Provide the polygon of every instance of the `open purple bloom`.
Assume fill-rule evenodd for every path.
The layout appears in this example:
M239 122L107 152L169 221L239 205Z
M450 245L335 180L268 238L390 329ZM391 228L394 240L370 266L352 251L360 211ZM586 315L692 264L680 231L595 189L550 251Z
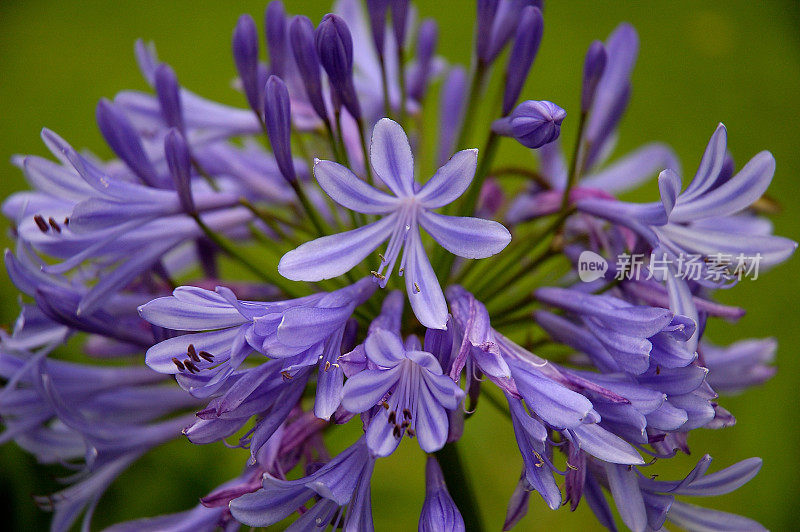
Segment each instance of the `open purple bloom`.
M239 522L252 526L267 526L278 522L298 511L311 499L317 499L312 508L305 510L291 526L290 530L308 530L316 527L323 528L330 524L335 528L340 525L347 531L372 530L370 490L370 481L375 461L362 437L313 474L296 480L280 480L265 474L262 489L244 495L230 502L230 511ZM347 506L347 512L343 512L343 506Z
M384 287L402 250L399 267L406 280L407 294L417 318L427 327L443 329L446 323L447 308L444 296L423 247L419 229L420 224L442 247L457 255L468 258L484 258L498 253L511 241L510 233L499 223L483 219L440 215L431 211L453 202L466 190L473 178L477 161L477 150L464 150L457 153L424 185L419 188L414 179L413 156L406 135L401 126L389 119L381 119L374 128L370 152L371 163L377 175L394 195L387 194L367 184L346 168L331 161L315 160L314 173L321 187L338 203L356 212L385 215L379 220L354 230L311 241L284 255L279 264L279 273L292 280L318 281L339 276L353 268L388 238L389 244L375 275Z
M459 405L465 394L451 378L443 374L440 364L432 354L419 349L419 345L407 348L396 334L380 329L369 335L365 344L366 356L376 365L376 369L365 369L347 380L343 393L342 406L353 413L369 411L378 406L369 421L366 436L366 441L372 453L378 456L388 456L395 450L404 434L417 437L421 448L427 452L434 452L445 444L448 433L448 423L447 410L453 410Z

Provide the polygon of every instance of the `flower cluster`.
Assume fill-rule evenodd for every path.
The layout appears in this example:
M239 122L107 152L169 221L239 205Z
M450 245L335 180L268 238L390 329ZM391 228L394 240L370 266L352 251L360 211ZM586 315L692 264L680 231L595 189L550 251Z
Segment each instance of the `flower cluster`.
M681 498L729 493L755 476L762 462L754 457L711 473L708 454L680 481L657 480L648 472L654 461L689 452L690 431L725 428L736 422L716 393L741 391L772 377L773 340L746 340L724 348L710 344L703 336L709 318L737 319L744 311L714 302L714 291L736 283L714 283L705 270L690 279L670 266L684 255L759 256L762 270L788 259L797 244L776 235L755 206L773 178L775 160L761 151L738 170L727 150L727 130L719 125L685 190L676 157L668 146L654 142L610 161L617 128L628 103L639 38L632 27L623 23L603 42L593 42L585 57L581 100L575 114L576 150L565 155L558 140L567 112L551 101L519 101L544 30L541 1L478 0L473 65L470 71L437 55L437 25L432 19L418 22L412 5L403 0L339 0L317 25L303 15L289 16L277 0L266 6L265 35L270 63L262 62L256 22L243 14L233 32L233 57L246 109L221 105L187 90L150 44L136 42L136 59L153 93L126 91L97 105L97 124L116 157L108 162L75 148L49 129L41 135L54 158L16 157L32 189L7 198L2 211L13 222L16 247L4 255L8 274L25 297L14 331L0 336L0 413L4 427L0 442L13 440L43 463L61 463L79 470L63 491L36 500L54 513L52 529L68 531L81 516L87 529L102 493L135 461L161 444L182 437L197 445L220 443L250 451L240 473L185 512L118 524L111 530L226 530L291 522L289 530L373 530L370 481L377 460L392 454L405 439L414 440L428 457L419 530L481 530L468 479L486 465L460 462L456 447L475 409L499 408L519 446L520 478L510 498L504 530L523 519L534 491L553 510L585 501L603 526L616 530L615 514L632 531L661 530L667 521L690 530L761 530L747 518L694 506ZM503 93L481 150L468 145L487 82L494 75L504 76ZM520 189L492 162L498 143L517 141L537 156L514 171L528 178ZM667 257L665 268L643 261L648 276L618 275L615 256ZM630 204L616 196L656 175L660 202ZM332 457L324 433L355 422L364 434ZM586 283L577 277L577 259L586 251L612 265ZM437 145L426 147L422 116L439 109ZM73 336L83 343L80 359L61 356Z

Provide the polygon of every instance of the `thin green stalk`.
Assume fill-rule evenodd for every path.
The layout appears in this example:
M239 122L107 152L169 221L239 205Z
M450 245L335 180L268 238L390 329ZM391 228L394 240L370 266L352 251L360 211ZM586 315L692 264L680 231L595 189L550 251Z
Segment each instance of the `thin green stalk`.
M461 128L456 146L460 149L464 148L473 122L476 108L484 83L486 74L488 73L488 66L478 60L472 79L470 87L467 106L465 107Z
M379 61L381 77L383 99L384 105L384 112L386 116L391 118L392 112L391 105L388 88L388 81L385 62L384 58L382 54L380 54Z
M361 146L362 151L363 155L364 166L369 184L374 186L374 180L371 167L367 145L365 129L363 119L360 118L357 122L358 127Z
M567 181L562 199L561 212L565 212L568 207L570 191L576 182L578 173L582 168L583 162L578 160L582 159L582 151L583 132L586 124L587 112L582 112L580 116L577 135Z
M407 90L405 76L405 67L404 63L405 59L402 43L398 43L397 50L397 57L398 71L400 90L400 102L398 114L399 114L399 124L404 125L406 117L406 105L405 107Z
M310 219L312 224L320 236L328 234L326 227L326 224L312 204L310 202L301 185L298 181L292 181L290 183L298 198L303 208Z
M477 501L472 489L471 484L461 461L455 442L445 444L443 448L435 453L437 459L442 470L448 490L460 512L464 520L467 530L480 532L484 530Z
M238 262L256 276L263 281L274 285L280 288L288 295L292 297L299 297L300 293L295 288L293 284L282 277L274 275L259 268L244 256L223 237L215 232L201 219L199 215L195 214L192 216L205 235L227 255Z

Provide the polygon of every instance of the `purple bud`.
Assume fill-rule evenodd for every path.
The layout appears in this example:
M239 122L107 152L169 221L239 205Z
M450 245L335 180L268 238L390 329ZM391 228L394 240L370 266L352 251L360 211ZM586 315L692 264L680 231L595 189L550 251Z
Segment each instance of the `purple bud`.
M528 511L530 495L533 488L527 480L524 469L521 476L509 501L505 520L503 530L511 530L521 519L527 515Z
M455 532L464 531L465 527L464 521L455 503L447 490L442 471L435 457L431 455L427 458L426 469L426 496L420 516L419 527L419 532L431 532L443 530Z
M163 119L169 127L175 127L182 131L184 130L184 125L180 93L180 88L173 70L168 64L160 64L155 71L155 87L159 102Z
M417 61L414 65L414 69L409 72L408 93L411 98L420 101L424 98L428 84L433 56L436 48L438 36L438 28L436 22L430 19L426 19L420 26L418 33L416 53L416 57Z
M522 17L517 28L515 40L509 58L506 74L506 84L503 101L502 114L504 116L511 112L522 90L533 62L536 56L541 40L543 32L543 19L541 11L537 8L532 6L527 6L522 13Z
M353 64L353 46L351 34L345 21L340 17L334 14L326 14L315 31L315 44L320 61L327 74L333 87L336 99L345 106L352 116L358 120L361 116L360 108L353 84L352 74Z
M260 86L258 82L258 35L256 25L251 16L245 14L240 17L234 30L232 44L234 59L244 91L250 107L258 112L260 108Z
M282 79L273 75L267 80L264 100L264 118L268 137L270 141L277 164L284 178L289 182L295 182L297 178L294 169L290 143L291 125L290 102L288 91Z
M182 135L179 130L172 127L165 137L164 146L166 162L174 182L175 188L178 194L181 205L185 212L191 214L196 212L191 190L191 156L187 145Z
M489 62L485 59L489 57L489 49L491 45L492 29L498 5L498 0L477 0L477 6L476 29L476 45L478 58L483 62Z
M601 41L594 41L590 46L586 54L583 73L583 81L581 101L581 111L584 113L588 111L593 102L596 88L605 68L607 56L605 48Z
M453 152L456 136L461 127L466 99L467 83L466 74L463 68L455 67L450 70L441 90L439 141L439 164L443 165L449 159Z
M164 184L157 174L151 162L145 153L139 136L129 119L117 106L106 99L101 99L97 106L96 117L99 128L106 142L122 161L139 177L147 184L154 187L164 188Z
M511 136L528 148L535 149L553 141L559 136L561 124L567 113L560 107L549 101L540 101L528 100L518 105L509 116L498 120L493 123L492 128L496 133L507 136Z
M295 16L289 26L289 34L295 60L309 100L316 113L321 119L326 120L328 116L322 92L320 69L319 61L314 42L314 25L306 16Z
M286 48L287 37L286 33L287 21L285 11L282 2L278 0L274 0L268 4L265 13L265 34L271 68L271 73L280 76L284 76L286 72L287 49Z
M401 50L405 42L405 38L410 0L390 0L392 18L392 22L395 38L398 45L398 50Z
M479 58L485 63L489 64L495 60L514 34L521 19L523 8L532 2L517 0L512 1L505 1L498 4L490 31L490 42L484 56Z
M367 0L367 9L370 21L372 36L378 55L382 58L384 53L385 33L386 19L389 0Z

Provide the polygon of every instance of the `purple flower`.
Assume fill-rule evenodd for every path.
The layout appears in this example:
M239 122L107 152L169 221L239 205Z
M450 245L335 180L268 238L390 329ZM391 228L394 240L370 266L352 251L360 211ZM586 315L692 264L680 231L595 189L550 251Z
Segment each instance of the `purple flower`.
M566 112L552 102L529 100L517 106L509 116L495 121L492 127L496 133L513 137L524 146L532 149L536 149L554 141L559 136L561 123L566 116Z
M465 531L465 525L462 517L447 489L440 466L434 456L428 456L426 464L426 496L422 509L418 528L419 532L433 532L443 530L455 532L461 532Z
M355 413L372 411L366 434L366 441L372 453L378 456L388 456L395 450L404 434L417 437L421 448L427 452L434 452L445 444L448 433L448 419L446 411L457 408L465 394L452 379L442 373L441 365L432 354L421 350L418 342L409 341L405 347L400 338L391 332L379 329L368 336L365 345L366 357L376 365L376 369L366 369L349 378L345 384L342 401L343 408Z
M473 178L477 161L477 150L464 150L457 153L421 188L415 183L412 151L402 127L388 119L381 119L374 128L370 152L372 168L394 195L375 189L361 180L346 168L334 162L316 160L314 170L318 183L337 203L361 213L385 215L380 220L351 231L321 238L304 244L283 256L279 265L279 273L292 280L317 281L339 276L353 268L384 241L389 238L388 247L375 274L384 287L403 249L399 267L406 280L406 290L413 309L420 322L427 327L444 329L447 317L447 308L444 296L423 247L419 230L420 225L444 248L457 255L469 258L483 258L499 253L510 241L510 233L497 222L475 218L444 216L431 211L453 202L466 190Z
M293 529L304 530L331 525L335 528L342 526L345 531L372 530L370 482L375 460L370 455L365 440L361 438L313 474L292 481L280 480L265 474L262 489L244 495L230 502L230 511L239 522L252 526L266 526L279 522L297 511L312 498L317 499L313 507L304 511L293 524ZM343 518L342 506L348 506Z

